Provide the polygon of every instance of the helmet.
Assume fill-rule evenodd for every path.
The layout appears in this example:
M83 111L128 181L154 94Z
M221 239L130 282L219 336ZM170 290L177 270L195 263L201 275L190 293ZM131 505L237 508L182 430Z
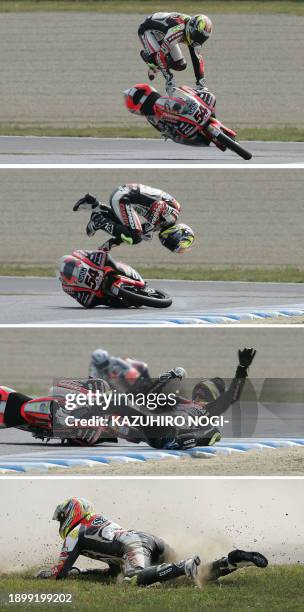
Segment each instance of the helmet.
M225 381L221 378L215 378L211 379L204 379L197 383L193 389L192 394L192 400L198 403L206 404L215 401L225 390Z
M195 15L190 19L186 25L186 38L189 45L194 46L200 46L208 39L212 32L213 26L210 18L204 15Z
M64 540L72 529L84 519L94 514L94 509L90 502L83 498L78 498L74 497L67 500L61 504L58 505L51 520L56 520L60 522L59 533Z
M129 112L140 115L142 110L142 106L147 99L153 92L157 93L156 90L147 84L135 84L134 86L124 91L124 98L125 104Z
M164 229L159 232L159 238L162 244L172 252L182 253L186 251L193 243L195 238L192 230L187 224L179 223L181 224L172 225Z
M110 362L110 357L109 353L105 350L101 349L97 349L91 354L91 359L89 371L89 377L96 378L100 377L101 372L109 366Z

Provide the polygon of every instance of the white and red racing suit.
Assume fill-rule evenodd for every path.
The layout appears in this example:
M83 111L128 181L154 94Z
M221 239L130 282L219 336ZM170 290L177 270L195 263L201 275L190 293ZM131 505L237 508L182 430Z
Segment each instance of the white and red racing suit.
M169 80L171 76L170 69L179 70L184 70L187 64L179 45L182 43L188 45L191 58L196 81L197 85L204 76L204 61L197 48L190 45L186 37L186 25L192 17L179 13L172 13L158 12L147 17L139 26L138 33L140 39L146 53L146 57L149 62L158 66L165 78Z
M66 537L61 551L58 563L51 569L50 576L58 579L65 578L80 555L88 557L106 563L111 567L118 568L124 576L130 577L150 566L154 563L158 563L165 550L165 545L162 540L153 535L137 531L124 529L119 525L101 514L96 514L82 520Z
M134 244L139 243L143 239L147 240L152 239L154 232L175 223L181 211L181 206L174 197L162 190L141 184L130 184L118 186L111 195L109 201L110 207L100 204L92 213L90 223L93 224L94 230L101 229L113 236L118 237L123 233L132 237Z
M108 565L110 575L116 576L121 572L126 580L131 579L139 586L146 586L158 582L163 582L183 576L194 577L193 567L199 565L201 559L192 557L188 559L171 563L165 560L174 554L163 540L154 535L139 531L124 529L103 515L95 514L82 519L70 532L65 539L58 562L52 569L39 572L37 578L54 579L61 579L66 578L80 555L100 561ZM224 557L210 564L209 573L206 578L213 581L222 576L229 574L246 565L259 565L265 567L268 561L259 553L251 553L235 550Z

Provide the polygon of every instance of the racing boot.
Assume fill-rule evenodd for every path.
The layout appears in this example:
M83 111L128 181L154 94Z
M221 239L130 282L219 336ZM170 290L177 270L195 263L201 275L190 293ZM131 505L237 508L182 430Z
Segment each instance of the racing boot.
M185 560L175 563L166 563L156 566L152 566L148 568L141 570L132 577L127 577L123 580L134 585L141 586L148 586L157 582L163 582L177 578L181 576L186 576L193 580L196 578L198 569L197 569L200 564L200 557L196 555Z
M245 567L254 566L264 568L268 566L268 560L261 554L257 552L248 552L236 549L229 553L228 557L224 557L212 563L209 578L210 581L215 581L219 578L232 573L238 569Z
M145 63L148 65L148 77L150 81L153 81L158 72L158 68L153 61L153 55L148 54L148 53L143 50L141 52L140 50L140 55Z
M237 569L238 568L250 566L255 565L253 566L264 568L268 566L268 561L263 555L258 552L249 552L236 549L228 554L228 563Z

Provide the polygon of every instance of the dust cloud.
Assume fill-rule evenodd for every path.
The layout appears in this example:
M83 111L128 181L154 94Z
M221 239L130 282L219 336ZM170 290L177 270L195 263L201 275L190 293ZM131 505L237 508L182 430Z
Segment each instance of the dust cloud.
M5 478L1 482L2 498L0 518L3 529L1 539L0 572L23 571L32 567L46 567L57 559L61 546L57 523L50 520L56 505L70 496L88 497L94 504L97 512L103 513L127 528L138 529L154 533L163 538L174 551L174 555L179 559L192 554L199 554L204 566L215 559L225 555L234 548L257 550L266 555L271 563L304 563L304 538L302 526L302 513L304 493L304 484L299 480L215 479L110 479L39 479L17 480ZM88 559L76 561L79 567L88 567Z

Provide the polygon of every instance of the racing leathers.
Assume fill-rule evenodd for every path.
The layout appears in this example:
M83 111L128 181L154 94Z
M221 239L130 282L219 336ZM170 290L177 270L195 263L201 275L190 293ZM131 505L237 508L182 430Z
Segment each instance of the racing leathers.
M147 17L140 25L138 31L139 37L144 49L141 56L150 67L149 77L153 79L153 67L158 68L164 76L169 87L173 82L173 76L169 69L179 71L184 70L187 64L180 47L180 43L184 43L188 46L192 62L196 83L205 86L205 78L204 61L200 53L200 47L192 46L188 41L186 35L186 26L192 17L179 13L172 13L158 12Z
M49 570L42 570L37 574L37 578L50 578L61 579L66 578L80 555L100 561L108 565L108 575L116 576L121 572L126 582L131 582L139 586L146 586L158 582L163 582L184 576L194 579L197 577L197 569L200 563L200 559L197 555L181 561L168 562L169 558L173 556L173 552L163 540L154 535L139 531L125 529L102 514L95 514L82 519L68 534L64 541L58 563ZM262 554L233 550L225 557L210 564L208 575L209 580L214 580L231 573L241 567L252 565L267 567L267 560Z
M58 562L52 569L40 572L37 577L42 578L52 578L61 579L67 577L77 559L81 555L100 561L108 565L110 574L115 575L121 573L127 579L135 578L134 582L141 587L160 581L165 581L185 575L192 577L200 561L198 557L188 559L175 563L163 563L166 547L164 541L153 535L143 532L124 529L119 525L101 514L96 514L81 520L79 524L71 530L65 539Z
M78 210L82 206L88 203L93 209L86 231L89 236L94 235L97 230L103 230L112 236L116 238L117 242L126 242L130 244L137 244L144 240L151 240L154 232L174 224L179 217L181 206L174 197L162 190L141 184L134 184L130 183L117 187L110 196L109 205L100 203L94 196L88 194L79 200L74 206L74 210Z

